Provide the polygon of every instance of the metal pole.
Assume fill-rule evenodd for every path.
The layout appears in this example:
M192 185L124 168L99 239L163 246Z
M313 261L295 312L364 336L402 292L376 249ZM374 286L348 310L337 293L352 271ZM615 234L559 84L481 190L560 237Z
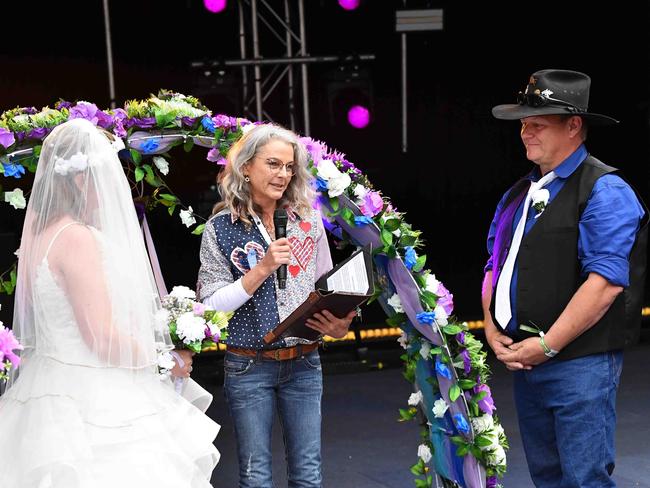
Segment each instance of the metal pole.
M108 73L109 81L109 93L111 110L116 108L116 101L114 77L112 47L110 28L109 0L103 0L104 19L107 54Z
M239 30L240 52L241 60L246 60L246 35L244 18L245 20L245 13L242 0L238 0L239 24ZM246 65L242 64L241 68L242 76L242 109L244 114L248 113L248 91L249 87L248 78L248 70Z
M288 87L288 93L289 113L291 130L295 132L296 129L295 124L295 111L294 88L294 70L292 65L288 65L288 75L287 79ZM285 36L286 40L286 52L287 58L291 58L293 55L291 33L289 28L290 24L290 8L288 0L284 0L285 18L285 23L287 27Z
M401 36L402 58L402 152L407 153L407 40L406 33L402 33Z
M301 67L302 81L304 125L304 136L310 136L309 104L307 64L302 64ZM298 4L299 10L300 35L301 41L301 48L300 52L302 56L307 56L305 20L304 9L304 4L303 0L299 0Z
M254 59L259 59L260 55L259 50L259 36L257 18L258 15L257 10L257 0L251 0L252 29L253 33L253 53ZM262 120L262 100L261 77L261 66L257 64L254 66L255 80L256 104L257 118L258 122Z

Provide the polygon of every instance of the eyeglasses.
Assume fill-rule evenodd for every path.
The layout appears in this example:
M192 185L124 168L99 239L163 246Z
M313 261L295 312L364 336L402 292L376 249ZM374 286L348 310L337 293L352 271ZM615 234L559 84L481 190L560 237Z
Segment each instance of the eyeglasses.
M273 174L279 174L283 168L284 168L288 176L294 176L296 172L295 163L289 163L285 164L273 158L269 158L264 161L268 167Z
M585 111L566 101L557 99L547 96L542 93L526 93L519 91L517 97L517 103L520 105L526 105L532 107L540 107L552 104L559 104L566 108L570 112L578 113Z

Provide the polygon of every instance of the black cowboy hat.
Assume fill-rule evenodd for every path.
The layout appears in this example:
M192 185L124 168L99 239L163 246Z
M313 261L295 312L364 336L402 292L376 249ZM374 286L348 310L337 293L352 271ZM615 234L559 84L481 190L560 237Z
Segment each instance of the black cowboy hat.
M590 77L583 73L569 70L548 69L535 72L530 78L525 91L518 93L517 104L504 104L493 107L492 113L495 118L509 120L516 120L530 116L559 114L564 115L576 115L584 118L588 123L596 125L606 125L618 123L616 119L604 115L588 112L589 93L591 81Z

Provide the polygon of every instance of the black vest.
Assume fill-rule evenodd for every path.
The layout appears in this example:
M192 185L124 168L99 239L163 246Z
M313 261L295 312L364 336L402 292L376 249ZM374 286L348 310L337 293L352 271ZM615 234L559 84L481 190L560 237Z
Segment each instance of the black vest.
M517 311L518 324L533 324L545 332L552 326L586 278L582 277L578 255L578 224L597 179L606 174L618 172L616 168L608 166L589 155L574 172L522 241L518 252ZM640 333L641 313L645 279L648 226L648 211L637 192L637 197L646 211L630 255L630 286L617 297L603 317L593 326L565 347L558 355L558 359L570 359L595 353L618 349L629 343L636 342ZM533 335L519 330L512 336L516 340L522 340ZM494 292L491 309L494 317Z

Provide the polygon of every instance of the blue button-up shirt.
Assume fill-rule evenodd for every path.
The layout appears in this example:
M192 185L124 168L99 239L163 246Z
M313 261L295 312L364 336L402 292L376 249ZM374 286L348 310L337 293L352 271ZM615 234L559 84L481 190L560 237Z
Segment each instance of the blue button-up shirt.
M617 175L607 174L599 178L595 183L585 209L579 221L578 256L583 277L593 272L598 274L614 285L625 287L629 286L629 255L634 244L641 220L645 212L631 187ZM554 170L558 177L544 187L550 192L548 204L553 201L568 179L589 154L583 144L567 158ZM519 263L515 262L510 291L512 317L507 327L508 332L517 331L517 298L516 294ZM490 257L485 268L486 273L492 269L492 255L496 232L496 228L500 213L507 196L507 192L499 203L489 230L487 245ZM524 235L526 235L536 223L536 211L528 211ZM513 234L523 211L523 200L513 218ZM527 177L532 181L537 181L542 177L538 167Z

